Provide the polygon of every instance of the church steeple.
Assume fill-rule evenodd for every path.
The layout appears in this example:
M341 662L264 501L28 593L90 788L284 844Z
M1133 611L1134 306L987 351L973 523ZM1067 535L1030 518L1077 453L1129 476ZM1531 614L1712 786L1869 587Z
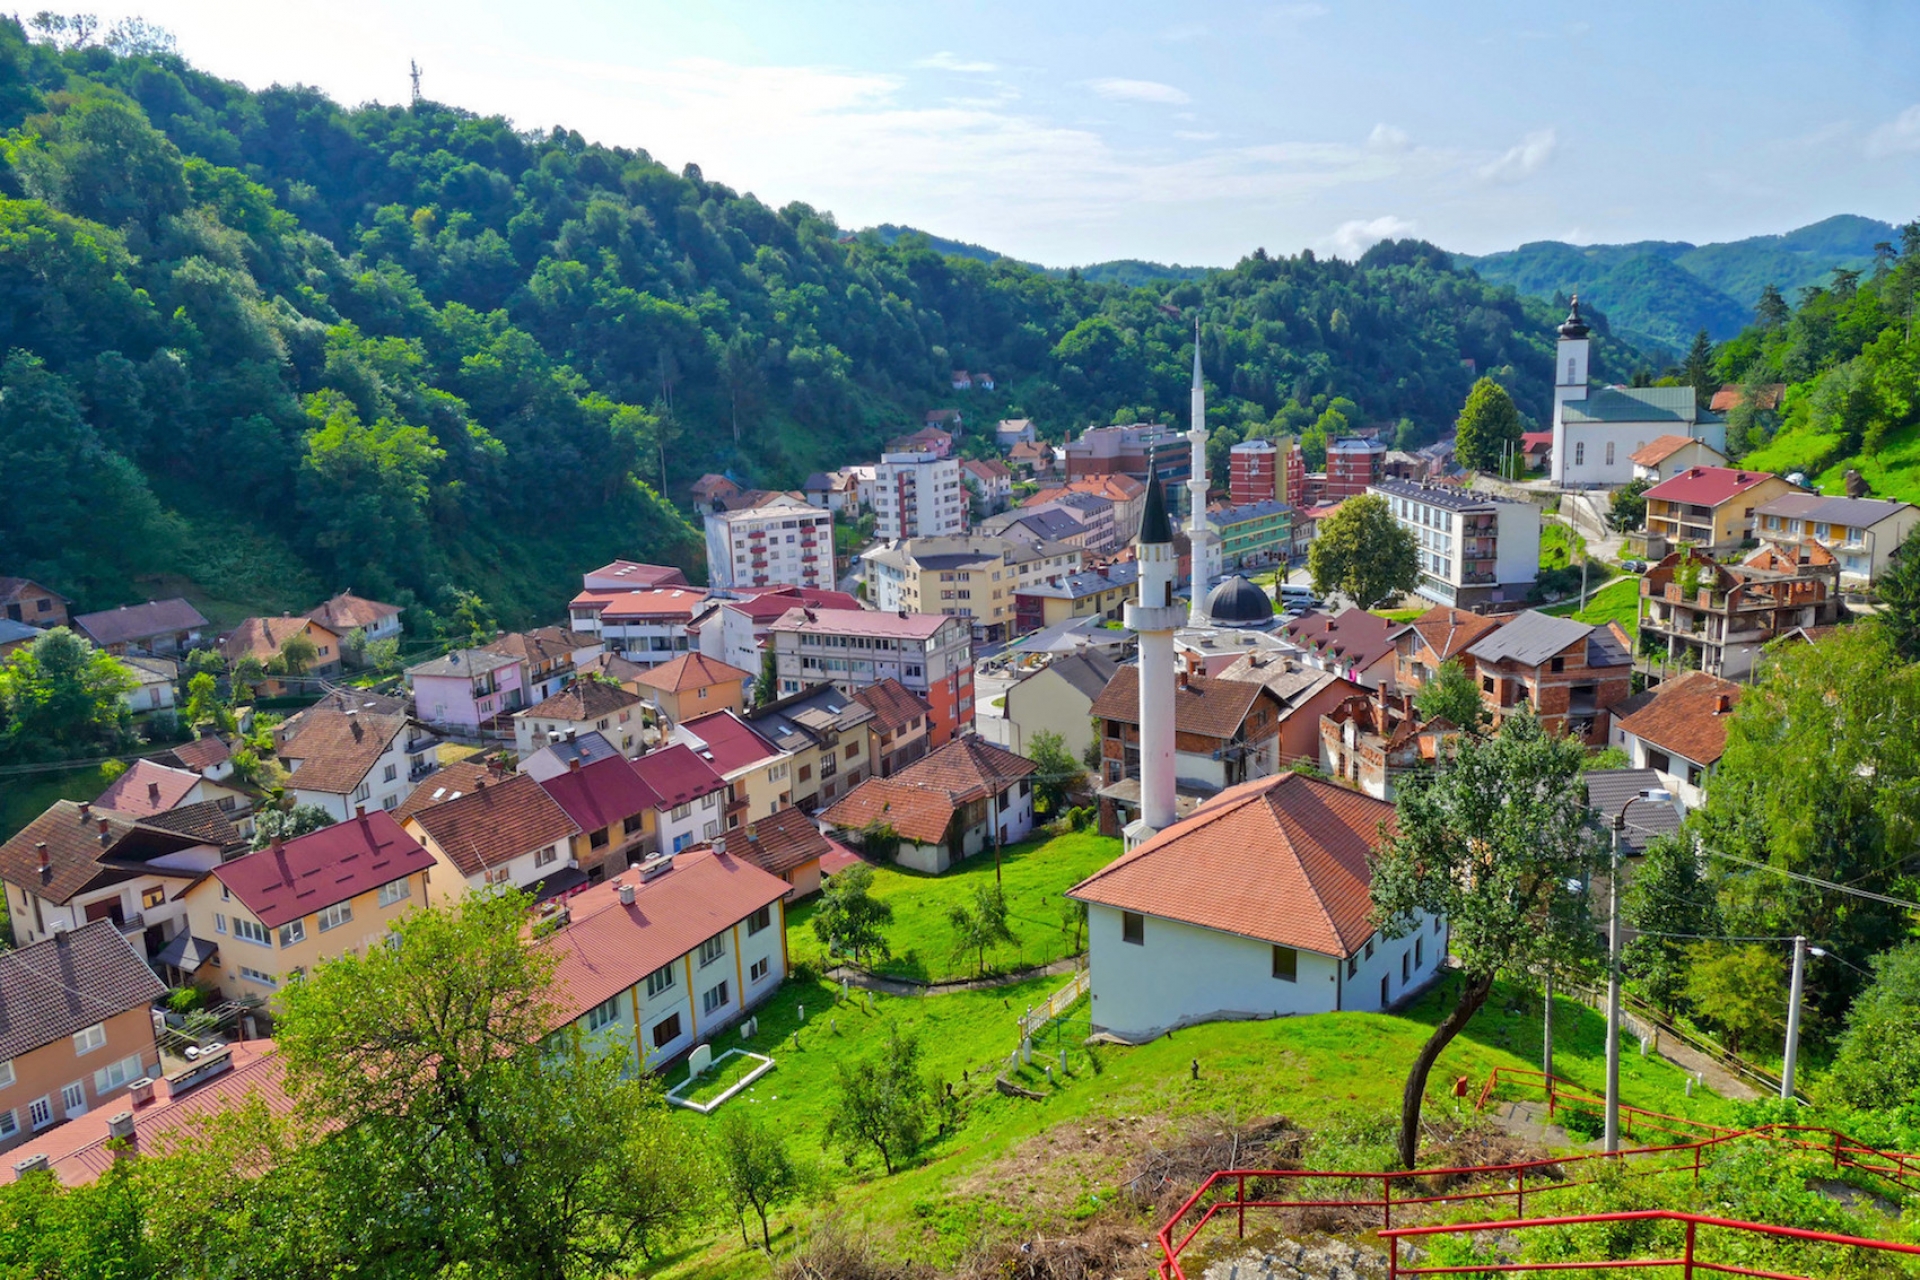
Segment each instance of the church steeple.
M1585 339L1590 335L1590 329L1580 315L1578 295L1576 290L1571 299L1569 313L1566 319L1558 328L1559 336L1564 339Z

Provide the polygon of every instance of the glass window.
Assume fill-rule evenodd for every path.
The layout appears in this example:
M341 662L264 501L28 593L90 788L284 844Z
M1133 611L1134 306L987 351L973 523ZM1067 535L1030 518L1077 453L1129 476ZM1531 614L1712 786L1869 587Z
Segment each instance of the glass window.
M293 921L280 927L278 934L280 947L285 947L303 942L306 937L304 918Z
M1131 944L1144 945L1144 917L1139 913L1122 911L1122 931L1123 941Z
M1290 982L1297 982L1298 951L1294 948L1275 945L1272 949L1272 976L1277 979Z
M381 907L387 907L410 897L410 878L403 878L381 886L378 895L378 902Z
M761 908L752 914L747 920L747 933L750 938L769 927L771 923L771 909L770 905Z
M71 1118L85 1113L88 1108L83 1080L63 1086L61 1092L62 1106L67 1117Z
M725 1007L729 1002L729 984L723 981L705 992L702 997L703 1013L710 1014Z
M234 936L261 946L271 946L271 941L269 933L265 926L256 921L236 915L232 918Z
M589 1010L587 1016L587 1028L589 1032L598 1031L614 1021L618 1015L618 1005L619 997L615 996Z
M105 1046L106 1036L103 1024L95 1023L72 1036L76 1056L84 1055Z
M715 962L724 956L726 952L724 936L715 936L703 942L699 949L699 965L704 967Z
M50 1096L43 1096L32 1101L28 1106L29 1121L33 1130L43 1129L52 1123L53 1115Z
M270 987L278 986L277 980L273 975L250 967L242 966L239 971L242 977L253 982Z
M0 1088L8 1087L14 1084L16 1079L14 1069L11 1061L0 1060Z
M650 1033L652 1042L655 1049L661 1048L680 1037L681 1033L680 1015L676 1012L654 1025Z
M749 980L757 982L764 978L770 970L770 962L766 957L753 962L748 971Z
M19 1125L16 1112L11 1109L0 1111L0 1139L10 1138L18 1133Z
M144 1074L140 1055L136 1053L95 1073L94 1085L96 1096L112 1092Z
M544 867L552 864L557 861L559 854L557 846L547 846L535 851L535 867ZM595 847L603 847L607 844L604 828L600 834L602 838Z
M352 911L350 903L342 902L329 907L318 913L317 921L319 932L326 932L352 920Z
M649 974L646 980L646 988L649 998L655 997L676 986L676 974L674 966L670 964Z

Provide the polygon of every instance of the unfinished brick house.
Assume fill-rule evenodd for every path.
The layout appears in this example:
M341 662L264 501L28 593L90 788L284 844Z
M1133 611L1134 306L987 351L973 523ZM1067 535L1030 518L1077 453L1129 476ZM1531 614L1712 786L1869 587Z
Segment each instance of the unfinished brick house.
M1664 558L1642 578L1639 623L1645 672L1655 681L1694 669L1729 680L1748 676L1762 648L1773 639L1797 629L1836 623L1842 604L1839 587L1840 566L1833 554L1814 541L1788 546L1765 542L1737 564L1719 564L1697 551L1677 551Z
M1566 734L1598 748L1607 745L1610 726L1609 708L1631 695L1631 644L1617 624L1591 625L1530 610L1509 617L1461 653L1481 689L1482 701L1495 727L1523 707L1529 707L1549 732Z
M1349 697L1320 718L1321 766L1330 775L1378 800L1393 801L1400 783L1407 775L1431 769L1447 750L1449 741L1460 736L1459 728L1443 718L1421 721L1410 693L1375 691Z

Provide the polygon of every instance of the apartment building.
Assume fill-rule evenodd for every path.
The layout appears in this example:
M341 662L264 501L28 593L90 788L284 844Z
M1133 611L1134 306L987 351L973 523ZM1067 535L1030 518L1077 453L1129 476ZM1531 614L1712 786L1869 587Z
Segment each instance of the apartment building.
M1225 570L1261 567L1285 563L1289 558L1292 545L1292 507L1278 500L1267 499L1210 510L1206 517L1221 539L1221 567Z
M1416 589L1420 595L1441 605L1468 607L1497 602L1526 600L1538 574L1541 518L1539 507L1452 487L1399 480L1381 480L1366 491L1387 501L1397 523L1413 533L1419 545L1420 581Z
M842 758L856 764L870 748L863 748L848 756L845 749L857 737L871 738L877 715L870 707L831 683L822 681L776 699L743 717L756 735L776 746L789 768L777 799L809 812L839 796L855 775L841 770Z
M1049 581L1018 589L1015 595L1016 633L1023 634L1042 628L1095 617L1118 621L1126 601L1137 596L1138 564L1130 562L1114 564L1102 571L1085 571L1067 575L1056 582Z
M1043 583L1056 583L1081 569L1083 549L1059 542L1026 543L1017 539L975 536L962 538L914 539L890 547L876 548L864 554L870 598L880 611L937 614L966 619L976 638L991 643L1012 638L1016 621L1016 592Z
M882 541L891 542L909 538L957 535L965 531L969 517L968 494L961 484L959 461L924 451L884 453L876 469L875 533Z
M710 584L717 589L781 584L831 589L835 583L831 513L798 498L778 494L763 505L708 513L704 519Z
M1333 502L1365 492L1384 478L1384 466L1387 447L1381 441L1353 438L1332 441L1328 447L1325 484L1322 496L1324 501Z
M1647 555L1658 558L1686 542L1710 554L1735 550L1753 534L1757 509L1786 495L1803 492L1796 486L1770 473L1712 466L1693 466L1644 492L1647 505L1644 533Z
M1185 492L1185 481L1191 477L1191 453L1185 434L1163 424L1139 423L1127 425L1087 427L1078 438L1067 443L1064 452L1065 479L1070 482L1109 475L1126 475L1144 486L1148 480L1149 458L1153 458L1153 470L1161 480L1170 512Z
M1883 499L1832 497L1811 493L1789 493L1763 503L1756 508L1757 536L1781 543L1815 542L1836 558L1842 583L1871 584L1886 570L1894 553L1920 521L1920 509L1908 503Z
M793 611L770 629L779 691L788 695L825 680L849 695L890 677L929 703L931 746L938 747L974 723L974 690L971 628L962 617L926 613L823 609Z

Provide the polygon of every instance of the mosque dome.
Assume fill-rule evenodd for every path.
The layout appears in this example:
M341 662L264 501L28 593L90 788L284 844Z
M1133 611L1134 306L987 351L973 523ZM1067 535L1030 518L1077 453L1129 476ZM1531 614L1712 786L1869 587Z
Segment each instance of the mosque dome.
M1207 598L1207 616L1217 626L1241 627L1268 625L1274 621L1274 606L1266 592L1243 576L1235 575L1216 586Z

